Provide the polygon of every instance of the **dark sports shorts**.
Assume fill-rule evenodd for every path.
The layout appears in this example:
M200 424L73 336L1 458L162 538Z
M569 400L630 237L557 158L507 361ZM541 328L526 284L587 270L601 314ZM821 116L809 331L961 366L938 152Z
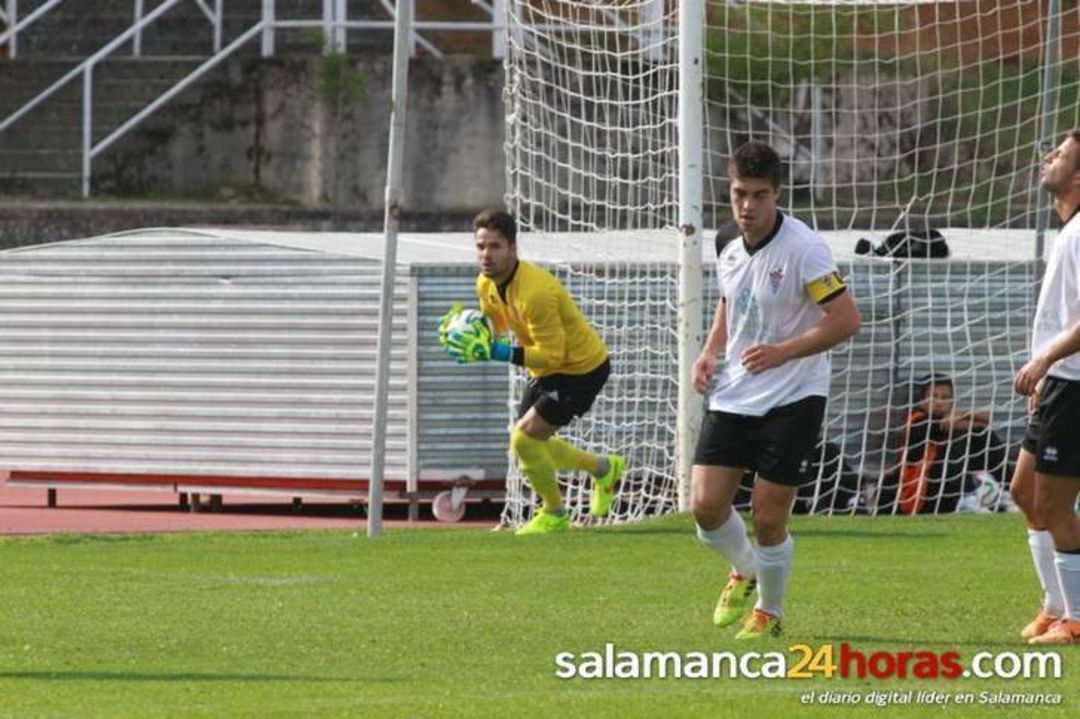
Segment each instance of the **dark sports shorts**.
M750 416L718 411L707 411L703 421L695 453L694 463L700 465L750 469L768 481L789 486L799 486L801 482L799 470L803 461L817 442L824 416L826 398L819 396L812 396L792 403L774 408L761 417Z
M524 391L518 407L518 418L523 417L531 408L535 408L540 416L551 425L561 427L568 425L573 419L586 413L590 408L609 377L611 369L610 360L606 359L597 368L583 375L556 374L530 379Z
M1047 375L1034 413L1030 421L1021 447L1035 455L1035 471L1044 474L1080 478L1080 397L1080 381L1072 381Z

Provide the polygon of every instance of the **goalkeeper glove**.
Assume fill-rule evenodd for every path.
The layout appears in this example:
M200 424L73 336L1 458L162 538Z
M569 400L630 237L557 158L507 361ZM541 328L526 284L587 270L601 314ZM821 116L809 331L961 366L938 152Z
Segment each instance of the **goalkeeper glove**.
M447 338L449 326L454 317L462 311L464 304L460 301L455 301L449 311L440 318L438 329L438 336L440 345L446 350L447 346Z
M449 333L444 347L447 354L453 358L460 364L491 360L507 362L511 361L513 354L512 348L509 342L497 339L486 329L480 332L470 331L454 331Z

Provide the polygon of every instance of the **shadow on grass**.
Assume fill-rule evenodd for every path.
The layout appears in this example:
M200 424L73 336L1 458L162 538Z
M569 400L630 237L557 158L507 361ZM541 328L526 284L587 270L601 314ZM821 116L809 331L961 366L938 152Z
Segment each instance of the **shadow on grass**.
M62 681L105 681L162 682L305 682L328 683L391 683L405 680L397 678L320 677L308 675L204 673L191 672L161 673L111 671L23 671L0 671L0 679L16 679Z

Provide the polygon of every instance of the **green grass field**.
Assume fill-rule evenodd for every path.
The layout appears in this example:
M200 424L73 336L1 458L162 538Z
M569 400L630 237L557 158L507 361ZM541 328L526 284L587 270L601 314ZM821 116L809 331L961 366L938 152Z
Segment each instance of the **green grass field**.
M737 679L565 680L555 677L555 652L600 651L610 641L621 651L781 651L793 643L849 642L859 651L959 651L966 662L977 652L1027 651L1014 637L1036 608L1037 590L1020 518L1014 515L929 518L796 518L796 565L788 597L785 641L748 648L710 625L711 610L721 583L721 562L697 544L685 514L628 527L577 531L565 536L524 538L482 530L394 530L375 542L343 532L8 538L0 542L0 716L432 716L699 717L862 716L874 711L894 716L1075 716L1080 695L1080 648L1061 649L1064 678L1040 680L765 680ZM1055 692L1063 698L1057 707L909 705L882 708L801 705L799 696L808 691Z

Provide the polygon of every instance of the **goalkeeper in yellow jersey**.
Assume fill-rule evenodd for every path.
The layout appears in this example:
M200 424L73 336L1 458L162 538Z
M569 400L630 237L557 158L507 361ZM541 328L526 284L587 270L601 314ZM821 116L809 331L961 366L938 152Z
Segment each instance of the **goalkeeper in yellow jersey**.
M459 362L500 361L523 366L531 376L518 408L519 419L510 434L510 448L527 480L544 502L531 521L517 531L518 535L555 533L567 530L570 522L556 479L557 470L581 470L593 476L590 514L600 517L607 516L626 461L617 455L598 456L554 436L557 430L588 411L608 378L611 369L607 349L560 282L546 270L530 262L518 259L516 221L508 212L483 211L474 221L479 276L475 285L481 310L495 330L453 328L451 322L459 307L452 309L440 323L440 340L446 352ZM503 338L512 331L516 345Z

